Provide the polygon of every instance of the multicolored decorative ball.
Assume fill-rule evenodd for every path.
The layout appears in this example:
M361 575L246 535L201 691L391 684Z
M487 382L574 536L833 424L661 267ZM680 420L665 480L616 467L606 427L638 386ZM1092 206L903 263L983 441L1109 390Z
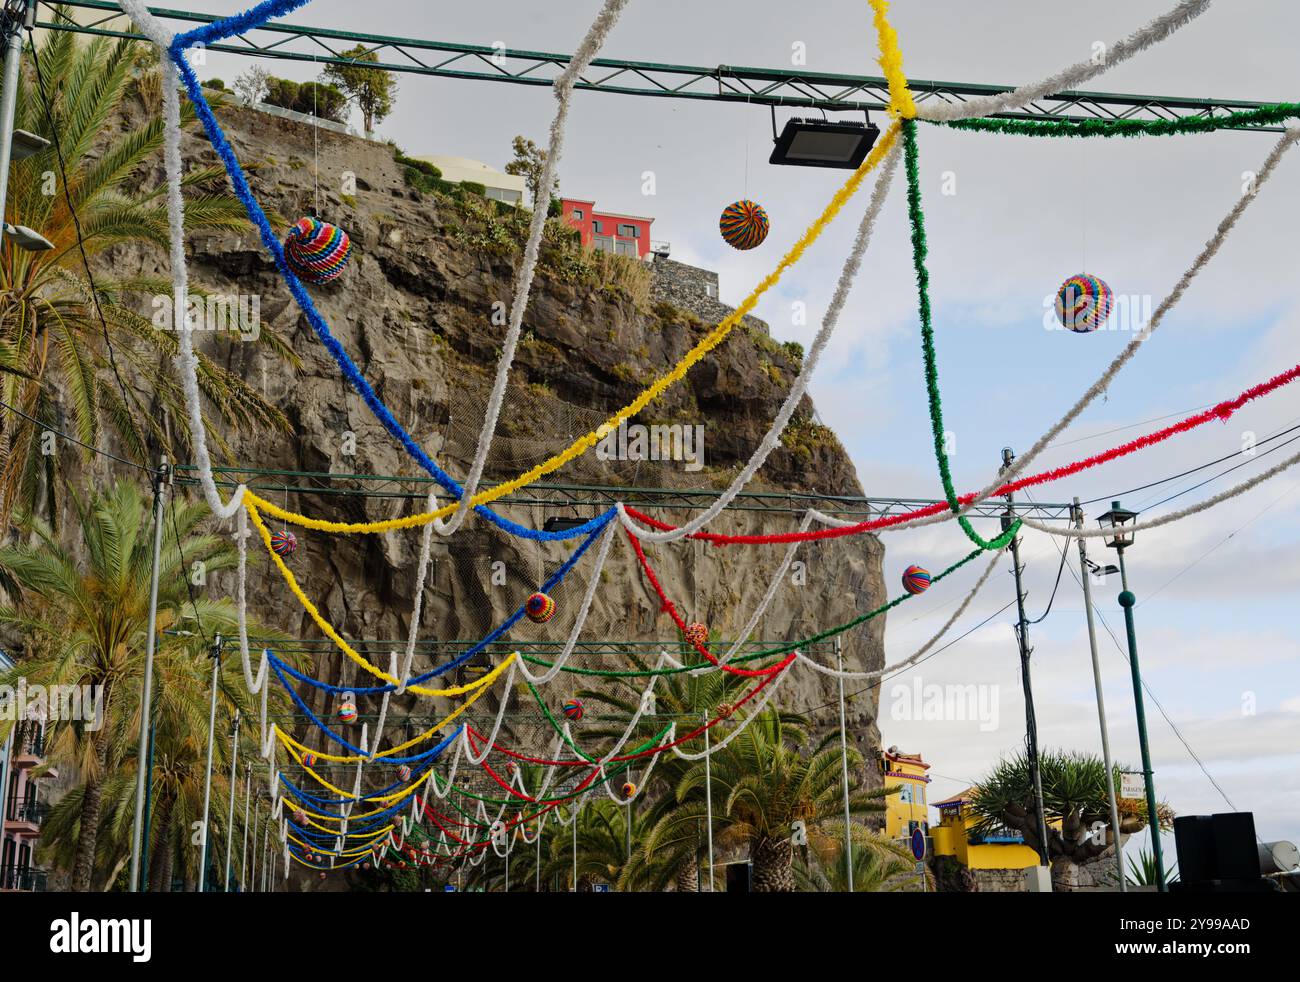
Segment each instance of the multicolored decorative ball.
M1055 304L1056 315L1064 327L1076 333L1086 333L1094 331L1106 322L1113 306L1113 291L1102 279L1089 274L1081 273L1070 277L1064 282L1058 292Z
M290 229L284 247L287 262L296 275L306 282L317 285L326 283L338 277L349 262L351 247L350 237L340 228L312 217L300 218Z
M302 753L301 761L304 767L313 768L317 765L318 761L317 755L310 752Z
M530 595L525 604L525 612L528 618L535 623L545 623L552 618L556 610L556 602L545 593L538 592Z
M705 645L708 639L708 627L704 624L699 622L695 622L688 625L684 632L685 641L693 647L701 647Z
M770 224L766 211L757 203L747 199L742 199L727 206L722 212L719 223L722 236L727 243L738 250L750 250L761 244L768 235Z
M405 782L410 780L412 772L410 767L404 764L398 767L397 773L400 781Z
M624 783L622 786L622 794L625 799L630 799L636 794L637 788L635 784L629 781Z
M278 555L282 557L290 555L295 552L298 544L294 533L287 530L280 530L272 533L271 538L272 550Z
M350 701L346 701L341 703L338 709L338 717L341 722L350 724L356 721L358 715L356 705Z
M929 571L918 565L910 565L904 572L902 578L902 585L908 594L917 595L926 591L931 583L931 575Z
M295 810L293 815L294 822L299 825L303 825L307 822L307 817L304 811L300 810Z
M575 721L581 720L585 711L583 703L579 700L574 699L565 702L562 707L563 715L568 719Z

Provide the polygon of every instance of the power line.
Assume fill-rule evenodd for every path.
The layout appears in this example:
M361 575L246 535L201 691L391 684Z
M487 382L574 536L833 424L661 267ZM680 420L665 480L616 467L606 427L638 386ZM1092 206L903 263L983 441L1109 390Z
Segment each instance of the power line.
M55 428L49 424L1 400L0 406L60 437L87 450L115 461L144 471L150 474L154 473L149 467L100 449L84 442L73 436Z

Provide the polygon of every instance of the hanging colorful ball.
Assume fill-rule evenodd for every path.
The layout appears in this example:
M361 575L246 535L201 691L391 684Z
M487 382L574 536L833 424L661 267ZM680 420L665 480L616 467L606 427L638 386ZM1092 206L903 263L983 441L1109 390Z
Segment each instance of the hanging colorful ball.
M356 721L358 715L356 705L350 701L344 701L338 708L338 717L341 722L350 724Z
M307 817L304 811L300 810L295 810L293 815L294 822L299 825L306 825Z
M313 768L317 765L318 761L317 755L311 752L302 753L301 761L304 767L309 768Z
M290 555L297 550L297 539L293 532L286 530L272 532L271 539L272 550L278 555L282 557Z
M299 278L309 283L317 285L326 283L338 277L349 261L351 246L350 237L340 228L312 217L305 217L298 220L290 229L284 245L286 259L290 267Z
M575 721L581 720L585 711L583 703L579 700L574 699L565 702L562 707L563 715L568 719Z
M699 622L695 622L688 625L684 632L684 637L687 643L696 648L704 646L708 639L708 627L704 624Z
M631 799L636 794L637 788L635 784L629 781L623 784L621 789L624 800Z
M1094 331L1106 322L1113 307L1113 294L1109 286L1100 278L1082 273L1070 277L1064 282L1058 292L1055 304L1056 315L1064 327L1076 333L1086 333Z
M722 212L719 224L722 236L727 243L738 250L750 250L761 244L768 235L770 225L767 213L760 205L747 199L742 199L727 206Z
M904 572L901 583L908 594L917 595L924 592L929 588L931 581L931 575L929 571L918 565L910 565Z
M535 623L545 623L552 618L556 610L556 602L545 593L538 592L530 595L525 604L525 612L529 619Z
M410 780L412 772L410 767L404 764L399 766L397 772L399 781L406 782Z

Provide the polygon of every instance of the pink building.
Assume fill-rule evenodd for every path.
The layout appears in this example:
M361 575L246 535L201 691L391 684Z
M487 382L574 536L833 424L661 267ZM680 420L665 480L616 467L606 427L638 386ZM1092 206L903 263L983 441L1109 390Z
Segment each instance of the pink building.
M51 768L38 777L33 776L33 770L45 764L46 727L43 721L29 719L17 722L0 753L0 777L3 781L3 823L0 832L0 892L45 890L46 872L35 867L34 854L48 806L41 798L40 787L44 779L58 776Z
M587 247L646 260L651 255L650 227L654 219L645 217L598 211L595 207L595 202L569 198L561 198L563 219L572 227L579 230L582 244Z

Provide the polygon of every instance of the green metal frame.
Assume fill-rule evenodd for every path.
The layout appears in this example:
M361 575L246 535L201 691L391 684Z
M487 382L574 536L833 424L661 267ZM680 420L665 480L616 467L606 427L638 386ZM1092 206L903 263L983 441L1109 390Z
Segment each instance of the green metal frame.
M220 52L318 64L349 64L340 52L359 45L379 56L376 67L395 72L550 87L569 62L568 55L336 30L276 21L209 49ZM826 110L884 110L889 104L888 84L884 77L722 65L711 67L599 58L585 72L575 88L617 94ZM1067 91L1038 100L1022 110L1000 114L1002 118L1076 121L1096 119L1170 120L1193 116L1219 116L1269 104L1252 101L1079 91ZM145 38L125 24L118 4L106 0L69 0L68 6L105 15L85 25L54 17L54 3L40 0L47 15L38 24L43 28L122 38ZM954 103L1010 90L1010 86L911 79L909 84L919 104L935 101ZM214 15L167 8L150 8L154 15L178 28L222 19ZM1281 127L1241 127L1259 131L1280 131Z

